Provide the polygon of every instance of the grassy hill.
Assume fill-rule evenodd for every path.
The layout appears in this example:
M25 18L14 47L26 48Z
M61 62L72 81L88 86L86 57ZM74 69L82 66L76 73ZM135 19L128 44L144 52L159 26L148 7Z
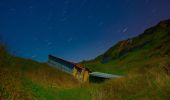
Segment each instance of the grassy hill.
M125 75L130 71L137 68L140 72L140 69L143 70L148 68L148 65L153 66L157 66L161 63L165 63L168 61L170 61L169 59L170 57L170 20L166 20L161 22L157 25L153 27L148 29L143 33L136 37L125 40L119 42L108 50L108 51L94 59L90 61L81 62L85 65L93 70L98 71L111 73Z
M8 53L4 45L0 44L0 99L9 100L170 100L170 50L170 20L160 22L158 25L147 30L139 36L127 40L119 41L116 45L112 47L105 53L92 60L83 62L82 63L94 71L98 71L116 74L125 75L122 78L109 80L103 83L98 84L88 83L81 84L71 76L67 74L49 66L45 63L41 63L37 62L27 59L16 57Z
M153 27L148 29L143 33L136 37L118 42L115 46L111 47L108 51L94 59L89 61L85 61L81 63L87 66L94 71L99 71L109 73L124 75L124 77L117 79L110 80L102 84L94 95L94 98L98 100L169 100L170 98L170 42L170 20L165 20L167 21L162 21L157 25Z
M28 99L32 100L33 99L54 99L60 96L56 96L56 95L59 90L68 89L79 86L79 83L71 76L65 73L48 66L48 65L44 63L40 63L30 60L17 57L10 55L5 48L5 46L1 45L0 46L0 98L2 97L5 99L12 99L10 100L17 99L15 100L21 99L23 100Z

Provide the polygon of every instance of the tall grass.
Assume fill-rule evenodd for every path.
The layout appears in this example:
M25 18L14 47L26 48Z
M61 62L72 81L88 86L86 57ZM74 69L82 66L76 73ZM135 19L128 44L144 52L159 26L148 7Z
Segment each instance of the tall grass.
M123 75L123 77L118 79L109 80L103 83L97 84L89 83L81 84L76 81L73 77L65 73L51 67L44 63L39 63L34 61L13 56L8 53L4 45L0 45L0 99L9 100L63 100L126 100L170 100L170 76L168 75L169 71L170 57L170 39L169 35L170 29L170 20L168 20L159 24L155 27L149 29L144 32L145 33L138 36L139 37L132 38L132 41L127 40L119 42L119 43L111 48L104 54L91 61L83 62L86 66L95 71L99 71L108 73L119 74Z
M151 67L147 72L141 73L132 72L130 73L125 77L118 79L108 81L101 86L99 90L94 96L95 99L98 100L137 100L169 100L170 98L170 76L167 75L162 69L162 67L158 68Z
M56 69L51 67L44 63L40 63L27 59L26 59L15 57L9 54L6 49L5 46L1 45L0 46L0 99L3 98L3 99L12 100L17 99L15 100L22 99L33 99L31 98L38 99L49 99L49 97L56 97L57 90L64 88L64 89L68 89L80 86L76 79L69 75Z

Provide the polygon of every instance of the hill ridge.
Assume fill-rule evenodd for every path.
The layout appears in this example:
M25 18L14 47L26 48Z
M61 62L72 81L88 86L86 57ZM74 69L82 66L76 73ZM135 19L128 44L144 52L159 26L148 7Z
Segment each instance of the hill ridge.
M122 60L130 53L136 52L140 52L141 51L142 53L147 55L147 57L158 56L158 55L161 56L169 55L170 53L170 32L170 19L164 21L162 21L157 24L157 25L145 30L143 33L135 37L120 41L116 44L110 48L104 53L100 55L94 59L88 61L80 62L87 66L95 70L98 70L97 65L97 64L100 65L100 63L103 67L105 63L106 65L111 62L113 62L116 60ZM92 67L96 64L95 68ZM159 53L157 56L156 53ZM112 67L111 65L108 66ZM145 53L148 52L148 54ZM124 65L126 65L125 62ZM143 56L142 54L141 56Z

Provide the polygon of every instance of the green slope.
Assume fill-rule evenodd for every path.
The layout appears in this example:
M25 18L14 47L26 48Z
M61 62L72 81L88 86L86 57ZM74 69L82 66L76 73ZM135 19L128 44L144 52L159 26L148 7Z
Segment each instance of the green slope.
M93 60L82 62L84 65L95 71L99 71L104 72L118 74L126 74L131 70L137 68L146 66L147 68L148 63L154 65L168 61L170 53L170 20L166 20L161 22L157 25L153 27L148 29L143 33L140 35L136 37L118 42L115 46L111 47L108 51L103 54L99 56Z
M138 36L131 39L126 40L119 42L114 46L110 48L107 52L101 55L95 59L90 61L81 62L86 65L91 69L95 71L99 71L104 72L124 75L124 77L117 79L109 80L103 83L97 84L87 83L83 84L79 84L74 78L67 74L51 67L44 63L39 63L34 61L13 56L7 52L6 48L1 43L0 48L0 99L9 100L170 100L170 76L167 74L170 74L170 20L160 22L158 25L147 30L142 34Z
M0 100L2 96L3 99L11 100L15 99L16 100L20 99L25 100L30 99L28 100L39 99L46 99L50 100L52 99L54 100L60 97L61 96L57 95L59 91L63 91L63 89L68 90L66 89L71 89L77 87L79 87L79 83L71 76L65 73L51 67L44 63L40 63L30 60L17 57L10 55L5 48L5 46L1 45L0 46Z

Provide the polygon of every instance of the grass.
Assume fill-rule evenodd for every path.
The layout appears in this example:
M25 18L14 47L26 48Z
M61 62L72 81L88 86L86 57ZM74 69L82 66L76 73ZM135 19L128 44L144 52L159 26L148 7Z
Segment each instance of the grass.
M109 100L112 98L112 99L123 100L169 100L170 98L169 94L170 92L169 87L170 89L170 77L162 71L154 69L150 69L149 72L144 73L142 74L132 73L127 76L127 77L119 79L113 80L107 82L102 86L100 90L102 92L98 92L96 95L96 99ZM103 95L99 98L98 99L98 95Z
M44 63L40 63L27 59L16 57L8 53L4 45L0 45L0 99L7 100L170 100L170 76L166 73L168 73L167 69L170 68L170 43L170 39L169 35L170 29L169 30L170 22L168 25L166 21L146 31L138 37L133 38L133 42L129 44L125 41L120 42L115 46L110 49L106 53L91 61L82 62L93 71L99 71L103 72L116 74L125 76L117 79L108 80L103 83L98 84L92 83L85 83L81 84L75 79L71 76L54 68L51 67Z
M7 51L4 46L0 45L0 55L1 53L0 60L0 97L2 97L6 100L10 99L46 99L50 100L52 99L56 100L55 99L60 96L56 96L56 95L60 89L69 89L77 87L81 86L80 85L77 81L76 79L69 75L56 69L51 67L44 63L40 63L27 59L20 58L10 55Z
M169 37L170 29L170 21L168 20L160 23L154 27L151 28L147 30L142 34L136 37L126 40L121 41L116 44L116 45L112 47L106 52L95 59L93 60L82 62L85 66L87 66L91 69L95 71L100 71L115 74L123 75L127 75L129 72L131 70L136 67L143 65L145 65L146 62L151 61L152 57L164 58L162 57L165 56L169 56L170 52L170 35Z
M7 51L3 45L0 49L0 55L1 53L0 60L0 99L1 97L5 100L14 100L12 99L19 100L21 99L26 100L77 100L75 99L82 100L91 100L90 89L86 87L88 87L88 83L84 84L81 84L75 79L71 76L54 68L51 67L44 63L40 63L27 59L20 58L13 56L7 52Z

